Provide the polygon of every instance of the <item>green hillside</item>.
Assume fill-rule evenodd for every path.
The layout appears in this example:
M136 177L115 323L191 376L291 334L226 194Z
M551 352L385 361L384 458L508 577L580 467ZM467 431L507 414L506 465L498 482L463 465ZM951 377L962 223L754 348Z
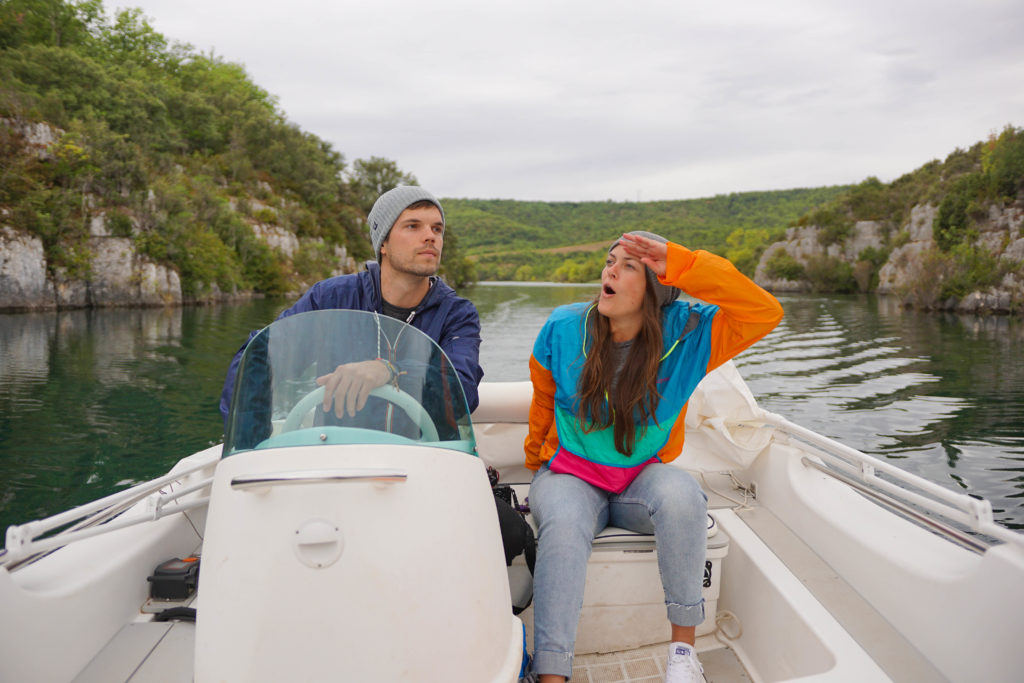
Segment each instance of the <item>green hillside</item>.
M942 249L947 250L966 241L971 218L983 218L986 213L986 205L992 202L1014 201L1024 193L1024 130L1008 126L1000 134L975 144L968 150L956 149L942 161L936 159L886 185L872 176L833 200L802 217L798 225L816 225L826 229L826 241L838 243L848 235L856 221L867 220L879 221L890 231L898 230L909 219L910 209L917 204L927 203L941 207L936 222L936 239Z
M841 243L850 236L856 221L877 221L884 235L882 247L867 249L853 265L837 258L821 258L802 265L784 251L776 252L766 265L768 277L807 281L815 292L871 291L878 285L878 272L893 250L911 239L906 229L913 206L926 203L939 208L932 226L936 249L922 256L936 282L928 284L925 299L944 300L998 285L1008 273L1024 273L1024 265L977 240L992 210L1024 201L1024 130L1010 126L965 150L956 149L943 160L933 160L887 184L872 177L801 217L795 224L820 227L819 240L822 246Z
M526 280L591 281L599 277L604 258L604 248L616 235L632 230L650 230L692 248L705 249L729 258L744 272L751 276L766 246L781 239L787 226L818 226L823 247L846 240L857 221L878 221L886 244L862 257L874 277L892 249L907 241L906 227L913 206L926 203L939 207L933 231L941 253L934 256L955 275L943 290L954 294L969 287L991 285L1012 267L974 243L978 224L988 216L988 207L1024 199L1024 130L1011 126L966 150L956 149L943 160L933 160L887 184L872 176L857 185L767 192L737 193L702 199L640 203L624 202L549 203L506 200L445 199L449 223L457 227L464 252L476 263L476 275L482 280ZM858 288L851 265L828 261L808 271L782 253L770 269L773 278L808 279L816 291L854 291Z
M132 240L138 252L179 272L185 299L200 299L217 292L280 292L299 289L328 274L338 266L337 247L358 260L371 256L364 220L378 193L416 178L385 158L348 160L329 143L289 122L273 95L254 84L241 66L157 34L137 9L119 10L110 18L99 0L0 0L0 223L37 236L44 245L47 266L55 278L87 280L91 273L90 224L102 214L108 232ZM448 224L442 272L457 287L478 279L588 281L600 276L604 245L623 232L640 229L656 232L685 245L722 254L751 275L763 251L791 225L817 224L825 241L841 242L857 220L879 220L887 230L887 249L897 244L911 206L926 201L939 207L935 236L949 258L984 260L971 248L972 228L991 203L1021 198L1024 187L1024 133L1009 126L1004 132L886 184L870 177L859 185L730 194L701 199L649 202L529 202L509 200L444 199ZM257 224L292 234L300 246L291 256L268 246L253 233ZM873 255L876 268L888 251Z
M276 293L325 277L337 264L334 247L342 246L356 259L372 256L362 220L380 191L416 180L385 159L373 158L348 165L343 154L328 143L290 123L274 97L252 82L242 66L170 41L152 29L138 9L120 10L110 19L100 0L4 0L0 5L0 213L3 223L41 238L50 272L72 279L89 279L90 259L88 241L90 220L102 214L114 235L132 238L139 252L178 271L186 298L200 298L213 290ZM266 246L250 229L256 222L285 230L300 238L300 249L290 258ZM454 234L445 252L445 268L464 274ZM41 129L56 131L42 144L28 132Z
M504 200L445 199L448 222L457 228L462 249L476 261L477 276L486 280L531 280L586 281L598 278L603 262L603 250L594 251L594 245L608 244L615 236L631 230L649 230L692 248L706 249L730 258L745 272L752 273L762 250L809 210L837 199L849 186L778 191L736 193L700 199L650 202L529 202ZM568 248L579 244L578 252Z

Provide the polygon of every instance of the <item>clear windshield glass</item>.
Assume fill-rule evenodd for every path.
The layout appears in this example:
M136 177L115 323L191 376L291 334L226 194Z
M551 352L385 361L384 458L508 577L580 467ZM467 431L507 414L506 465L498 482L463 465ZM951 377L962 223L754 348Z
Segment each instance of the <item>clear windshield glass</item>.
M428 337L415 328L393 318L363 311L322 310L293 315L275 322L251 339L241 358L229 415L223 455L249 450L293 446L319 446L337 444L420 444L476 453L467 404L458 375L443 351ZM343 377L324 411L324 377L340 368ZM366 404L356 410L361 389ZM384 384L376 383L383 374Z

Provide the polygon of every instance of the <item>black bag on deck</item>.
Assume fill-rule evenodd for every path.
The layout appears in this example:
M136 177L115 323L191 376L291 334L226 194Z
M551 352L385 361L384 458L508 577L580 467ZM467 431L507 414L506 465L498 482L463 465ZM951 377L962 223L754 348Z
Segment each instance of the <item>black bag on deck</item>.
M526 561L531 574L533 573L536 550L536 541L532 528L523 515L501 496L496 488L495 499L507 567L511 566L513 559L524 552Z
M494 468L488 467L488 474L495 500L506 564L509 569L509 580L512 597L512 612L518 615L532 604L532 575L534 570L536 555L536 539L532 528L525 517L524 508L520 506L514 489L509 485L497 485L498 475ZM521 565L512 566L512 561L523 553L528 572L522 571Z

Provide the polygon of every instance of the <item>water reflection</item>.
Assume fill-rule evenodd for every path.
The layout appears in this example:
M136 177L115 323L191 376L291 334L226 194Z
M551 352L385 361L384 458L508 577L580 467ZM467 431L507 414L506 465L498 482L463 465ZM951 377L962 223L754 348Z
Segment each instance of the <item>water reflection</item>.
M787 315L775 332L737 358L737 365L761 404L768 410L869 453L899 461L901 466L952 489L982 494L992 502L998 520L1024 529L1024 324L1017 319L911 312L888 300L860 296L780 296ZM265 300L239 305L176 309L143 309L0 315L0 527L62 510L163 473L181 456L220 440L222 429L217 402L227 362L250 331L268 324L289 302ZM537 334L554 306L592 299L596 286L480 286L466 292L480 311L484 341L480 353L486 381L528 380L528 358Z
M260 302L244 307L88 310L0 315L0 526L45 516L163 473L181 456L218 441L222 430L215 402L228 360L246 335L239 328L263 326L263 318L273 318L278 302Z
M597 285L534 286L516 284L494 285L478 285L469 293L480 314L482 327L481 364L485 373L484 381L512 381L529 379L528 361L537 335L554 307L592 299L598 292Z
M1024 327L1019 320L1002 317L980 317L907 311L891 300L862 297L781 297L787 318L767 339L736 360L763 407L866 452L903 461L900 466L957 490L980 493L992 501L998 521L1024 528L1024 424L1024 370L1019 362L1024 348Z

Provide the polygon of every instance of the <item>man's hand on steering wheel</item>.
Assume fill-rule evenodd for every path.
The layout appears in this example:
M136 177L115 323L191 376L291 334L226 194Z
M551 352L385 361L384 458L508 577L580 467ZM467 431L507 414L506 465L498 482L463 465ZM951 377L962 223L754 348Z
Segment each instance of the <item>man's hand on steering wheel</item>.
M333 401L335 417L342 418L344 412L352 417L365 406L368 396L372 390L388 382L393 374L387 365L382 360L369 360L340 365L331 373L316 378L316 383L325 387L322 406L325 413L329 412Z

